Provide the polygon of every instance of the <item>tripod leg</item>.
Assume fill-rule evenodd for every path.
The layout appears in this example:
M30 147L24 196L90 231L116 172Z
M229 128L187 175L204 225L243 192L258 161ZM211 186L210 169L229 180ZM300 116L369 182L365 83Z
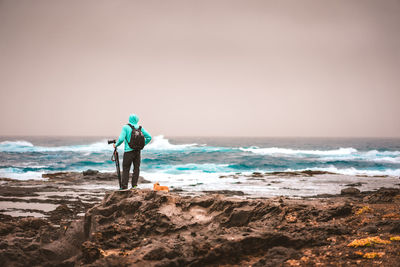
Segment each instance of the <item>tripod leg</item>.
M115 152L115 157L116 167L119 184L119 187L122 188L121 178L120 165L119 160L119 156L117 151L115 148L114 154Z

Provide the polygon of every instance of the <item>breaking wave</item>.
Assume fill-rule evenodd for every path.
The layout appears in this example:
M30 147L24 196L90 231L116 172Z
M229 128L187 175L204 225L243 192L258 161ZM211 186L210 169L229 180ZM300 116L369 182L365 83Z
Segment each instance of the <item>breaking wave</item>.
M171 144L168 139L164 138L164 136L162 135L157 136L153 137L152 142L145 147L146 150L184 150L188 148L197 146L199 145L195 143L189 144L181 144L179 145Z
M60 146L36 146L31 143L27 141L6 141L0 142L0 152L54 152L59 151L82 152L101 152L112 151L113 147L107 144L107 140L104 140L90 144L84 145ZM145 150L149 150L158 151L167 150L171 151L180 150L184 150L193 147L203 147L195 143L191 144L180 144L176 145L170 143L168 139L164 138L164 136L161 135L153 137L152 142L145 147ZM119 147L123 149L123 144Z
M31 143L27 141L6 141L0 142L0 152L22 152L20 153L29 152L55 152L59 151L82 152L93 152L112 151L112 146L107 144L107 140L90 144L86 145L59 146L53 146L49 147L43 146L36 146Z
M196 177L201 177L205 174L224 175L228 173L262 172L312 170L328 171L339 174L377 176L385 175L392 176L400 176L400 150L397 144L381 146L361 146L356 143L349 145L340 142L328 149L325 143L313 146L306 144L310 149L301 148L295 143L291 146L267 143L258 143L260 147L254 146L244 147L242 143L211 140L214 145L196 143L198 139L192 143L185 141L179 143L180 139L169 140L162 135L154 137L151 143L146 146L142 154L142 161L141 170L156 175L168 175L191 174ZM113 150L113 145L108 145L106 139L93 139L85 144L75 144L66 138L66 143L62 143L58 140L52 143L45 139L38 145L25 140L12 141L8 140L0 142L0 177L6 177L18 179L39 178L43 172L70 171L80 171L92 168L102 171L115 171L115 164L110 160ZM119 148L121 163L122 161L123 144ZM177 145L173 140L178 140Z
M267 155L275 155L273 154L282 155L347 155L358 152L357 151L357 149L351 148L341 148L333 150L298 150L296 149L282 148L275 147L267 148L251 147L249 148L240 148L240 150L247 152L251 152L256 154Z

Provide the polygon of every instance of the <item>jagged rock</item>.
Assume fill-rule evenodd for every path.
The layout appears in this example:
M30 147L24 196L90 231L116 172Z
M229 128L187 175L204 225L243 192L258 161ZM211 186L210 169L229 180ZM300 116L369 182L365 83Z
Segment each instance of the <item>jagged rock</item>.
M400 195L400 189L392 188L380 188L380 189L372 194L365 197L364 200L365 202L372 203L383 203L392 202L395 196Z
M82 254L84 263L91 263L100 258L101 254L100 248L94 243L90 241L87 241L82 244Z
M243 226L247 225L250 215L251 217L252 212L248 210L234 210L226 223L226 226L231 227Z
M0 222L0 236L9 234L15 227L12 225L6 223Z
M216 190L214 191L206 190L201 192L204 192L202 193L217 194L221 194L229 196L242 196L246 195L245 193L241 191L231 190Z
M97 170L88 169L88 170L82 172L83 175L86 176L95 175L99 173L99 171Z
M1 216L0 229L6 224L14 227L5 228L0 245L0 265L5 266L27 265L32 266L188 266L250 266L274 266L355 265L360 258L351 258L347 245L361 234L373 233L373 227L379 228L379 235L387 241L391 230L395 233L399 231L397 220L398 202L374 205L370 205L375 214L369 213L358 215L354 212L364 205L361 198L339 196L335 199L320 199L308 200L284 198L258 199L231 197L220 194L211 194L196 196L189 196L173 193L157 192L150 189L140 190L108 191L103 200L86 211L85 218L52 227L48 220L27 218L23 219ZM385 265L389 264L394 266L398 261L398 244L394 242L384 248L387 253L385 257L381 259ZM75 211L61 204L50 214L70 214ZM363 192L364 197L375 193ZM400 201L394 195L392 201ZM368 259L358 264L368 263Z
M372 233L370 234L376 233L378 232L378 228L374 225L368 225L364 227L359 230L359 232L363 232Z
M164 247L156 247L144 255L143 259L148 260L161 260L165 258L167 254L167 253Z
M253 172L251 176L254 177L263 177L264 175L262 173L258 172Z
M58 178L69 175L71 174L68 172L57 172L55 173L50 173L42 174L42 178L49 178L51 179Z
M299 253L295 249L277 246L279 247L270 248L264 258L260 260L253 265L252 266L257 267L272 266L270 267L282 265L287 259L294 258L294 259L299 258Z
M352 206L347 203L346 204L339 206L335 208L329 210L329 212L333 218L334 217L347 216L351 214L352 214Z
M63 205L60 205L54 210L50 212L50 216L49 218L52 222L56 223L60 223L60 221L64 218L66 219L73 215L73 211L65 204L61 204Z
M390 229L390 233L400 233L400 222L396 222L392 228Z
M19 222L18 227L26 231L29 229L33 228L34 229L39 229L40 227L48 224L48 222L40 218L28 217L26 218L24 218Z
M358 182L356 183L347 184L344 186L354 187L361 186L366 183Z
M360 190L354 187L349 187L351 188L346 188L341 190L341 194L344 195L358 195L360 194Z

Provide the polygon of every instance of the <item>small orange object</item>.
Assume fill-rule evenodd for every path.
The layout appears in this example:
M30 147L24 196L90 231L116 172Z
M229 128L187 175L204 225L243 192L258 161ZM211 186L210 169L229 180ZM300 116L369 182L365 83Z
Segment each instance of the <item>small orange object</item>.
M162 191L169 192L169 188L166 186L160 186L159 182L155 182L157 183L154 183L153 188L154 191Z

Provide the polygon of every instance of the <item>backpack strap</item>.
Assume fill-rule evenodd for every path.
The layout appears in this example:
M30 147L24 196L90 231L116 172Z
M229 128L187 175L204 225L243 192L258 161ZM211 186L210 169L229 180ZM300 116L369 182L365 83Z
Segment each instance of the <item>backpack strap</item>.
M126 125L128 125L133 129L131 130L136 130L136 129L133 125L129 124ZM141 128L140 126L139 128Z
M143 126L139 126L138 130L141 131L142 127Z

